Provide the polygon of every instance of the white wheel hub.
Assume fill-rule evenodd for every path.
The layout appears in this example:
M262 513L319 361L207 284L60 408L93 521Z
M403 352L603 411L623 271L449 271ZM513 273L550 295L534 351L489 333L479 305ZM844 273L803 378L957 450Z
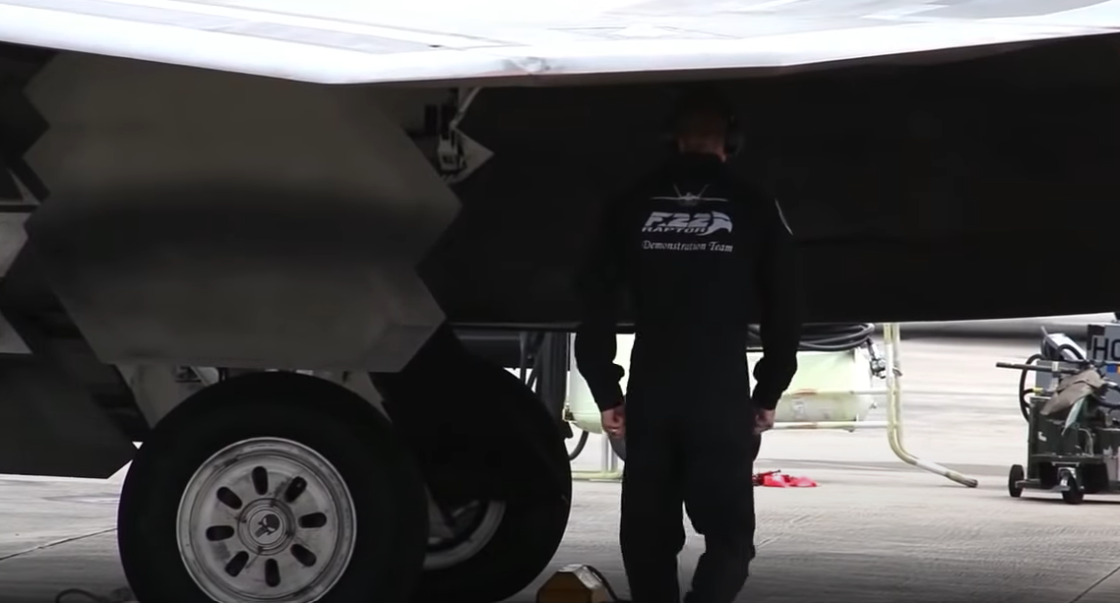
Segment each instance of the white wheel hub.
M338 471L317 452L297 442L276 438L255 438L231 445L211 457L188 482L178 510L178 543L186 569L200 589L212 599L229 603L311 603L324 595L336 584L348 566L356 540L356 512L348 488Z

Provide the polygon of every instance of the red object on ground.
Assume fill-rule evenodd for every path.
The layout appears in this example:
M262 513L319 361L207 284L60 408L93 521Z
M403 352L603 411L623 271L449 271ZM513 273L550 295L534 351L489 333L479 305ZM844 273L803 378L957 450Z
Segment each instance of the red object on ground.
M785 474L780 471L770 471L757 474L753 477L755 486L787 488L794 487L817 487L817 483L809 478L805 477L792 476Z

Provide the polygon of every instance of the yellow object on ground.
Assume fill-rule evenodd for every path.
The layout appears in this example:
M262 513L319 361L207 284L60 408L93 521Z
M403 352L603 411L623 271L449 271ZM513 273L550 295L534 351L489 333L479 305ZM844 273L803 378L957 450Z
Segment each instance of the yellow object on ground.
M610 594L608 586L601 577L601 574L589 566L578 564L573 564L560 569L541 586L537 594L537 603L607 603L613 600Z

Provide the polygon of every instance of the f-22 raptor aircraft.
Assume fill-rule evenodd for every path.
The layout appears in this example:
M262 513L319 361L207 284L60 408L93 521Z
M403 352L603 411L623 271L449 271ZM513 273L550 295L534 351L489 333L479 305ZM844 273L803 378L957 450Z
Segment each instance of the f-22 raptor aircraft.
M495 602L522 590L548 565L567 527L571 485L560 415L569 331L579 317L571 280L603 204L666 157L665 116L682 82L718 82L735 104L746 143L732 165L780 201L803 254L812 323L969 319L1113 311L1120 302L1120 280L1110 276L1120 179L1120 0L639 0L358 2L351 0L0 0L0 331L0 473L107 477L131 462L119 507L119 551L128 578L140 600L164 603L423 601ZM533 387L505 368L536 367Z

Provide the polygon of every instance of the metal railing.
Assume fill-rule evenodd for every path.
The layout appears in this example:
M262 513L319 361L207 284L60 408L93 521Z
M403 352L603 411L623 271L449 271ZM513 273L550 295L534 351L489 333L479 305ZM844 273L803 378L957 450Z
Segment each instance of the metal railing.
M902 391L899 367L900 332L898 323L883 324L883 343L886 365L885 375L886 387L882 390L866 390L843 392L803 392L798 395L813 395L838 394L887 396L886 421L869 421L857 420L849 421L783 422L775 425L774 430L816 430L821 429L853 431L857 429L879 428L885 429L890 450L902 461L929 472L939 475L968 487L975 487L979 484L976 479L933 462L922 459L907 450L903 441ZM605 436L600 435L602 455L599 469L590 471L572 471L573 479L595 481L614 481L621 477L620 459Z

